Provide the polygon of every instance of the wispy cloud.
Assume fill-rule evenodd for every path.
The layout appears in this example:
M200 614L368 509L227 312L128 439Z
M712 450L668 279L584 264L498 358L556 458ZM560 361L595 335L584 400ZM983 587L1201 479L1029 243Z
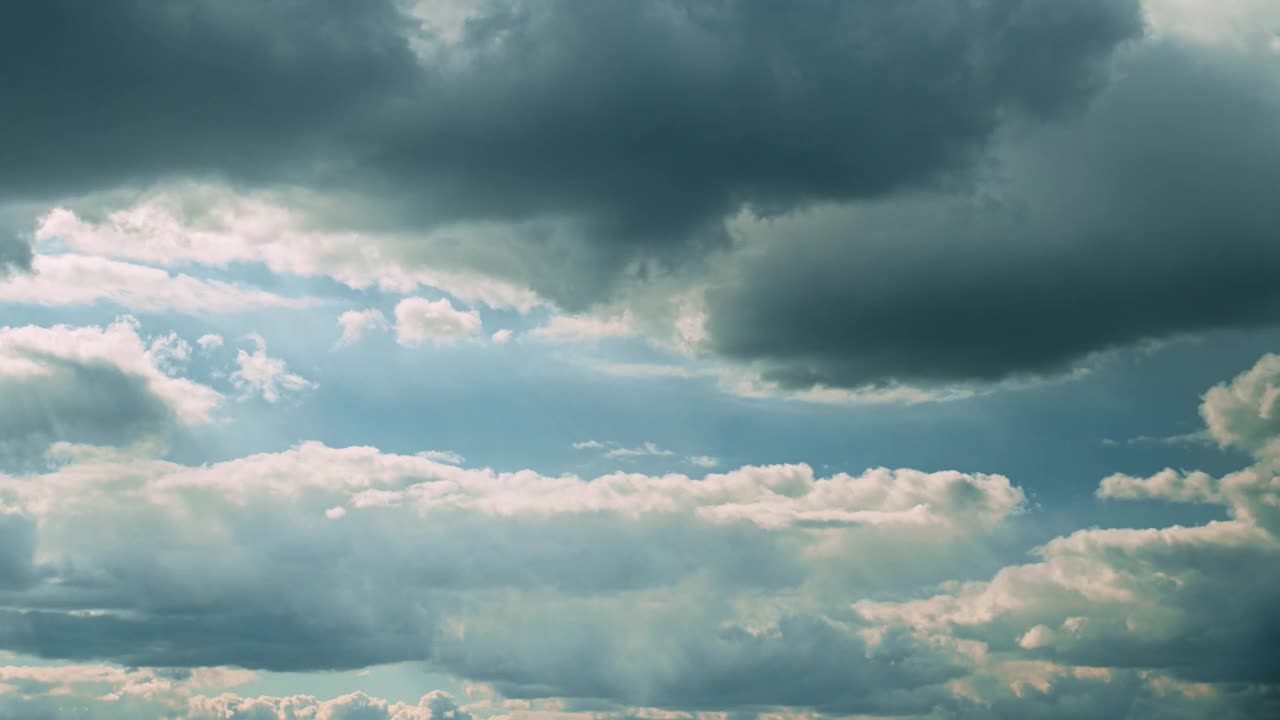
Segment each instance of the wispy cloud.
M652 442L644 442L640 446L632 447L613 446L605 452L605 456L617 458L621 457L670 456L675 454L673 451L661 448Z
M1129 446L1146 445L1164 445L1168 446L1189 445L1212 446L1216 444L1214 440L1207 430L1200 430L1191 432L1166 436L1155 436L1141 435L1120 441L1110 438L1105 438L1100 442L1106 446L1112 446L1125 445Z
M665 448L652 441L645 441L637 445L629 446L613 440L602 441L593 439L571 443L571 447L578 450L600 450L602 457L613 459L664 458L678 456L675 451ZM718 466L720 462L718 458L710 455L690 455L683 458L686 463L702 468L712 468Z

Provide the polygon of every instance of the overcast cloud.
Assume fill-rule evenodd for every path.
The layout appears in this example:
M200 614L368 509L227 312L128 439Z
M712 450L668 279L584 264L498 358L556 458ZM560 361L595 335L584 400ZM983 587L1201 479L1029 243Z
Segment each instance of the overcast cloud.
M0 9L0 719L331 720L737 720L1280 717L1280 354L1280 11L1264 0L465 0L76 2L39 0Z

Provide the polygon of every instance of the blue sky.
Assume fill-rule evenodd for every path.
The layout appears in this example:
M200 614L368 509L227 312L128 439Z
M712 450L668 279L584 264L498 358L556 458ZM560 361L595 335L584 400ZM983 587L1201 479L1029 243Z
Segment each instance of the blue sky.
M1273 188L1280 186L1280 15L1265 2L1003 0L984 4L772 3L373 2L350 6L185 1L169 7L20 3L0 13L0 64L23 69L0 86L23 110L0 115L0 152L19 161L0 173L0 718L434 720L722 720L726 718L1248 718L1280 713L1276 568L1280 566L1280 259Z

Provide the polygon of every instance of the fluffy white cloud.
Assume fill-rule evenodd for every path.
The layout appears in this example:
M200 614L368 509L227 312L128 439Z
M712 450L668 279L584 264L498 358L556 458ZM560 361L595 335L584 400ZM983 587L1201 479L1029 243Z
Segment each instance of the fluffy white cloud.
M491 335L491 341L495 344L505 344L510 341L513 335L513 330L503 328L496 331Z
M1084 530L1052 541L1041 551L1042 561L1003 569L989 582L967 584L948 594L908 603L859 603L857 608L867 619L879 622L902 621L918 629L976 638L1001 651L1023 650L1032 657L1079 665L1161 669L1192 681L1276 682L1278 668L1270 658L1271 640L1279 630L1268 609L1280 596L1280 581L1258 574L1280 561L1280 546L1266 530L1240 522L1218 522L1196 527Z
M805 527L927 526L937 531L985 532L1024 506L1024 495L1002 475L874 469L857 476L843 473L819 478L808 465L749 466L699 479L677 474L658 476L617 472L587 481L572 475L547 476L528 470L505 472L457 467L462 458L451 452L425 451L416 455L387 454L366 446L337 449L310 441L283 453L257 455L207 466L185 467L157 461L143 468L133 463L72 464L44 477L40 486L4 485L41 508L57 500L44 490L84 484L86 489L109 491L117 473L123 473L136 494L139 471L147 475L145 496L158 501L170 493L209 492L231 497L297 497L308 494L344 499L352 507L405 507L423 516L461 511L501 517L607 513L633 518L656 514L686 515L713 524L745 522L766 529Z
M247 396L257 395L270 403L276 403L284 393L297 392L315 387L314 383L299 375L288 371L286 363L283 359L270 356L266 353L266 341L259 335L253 334L248 337L254 344L256 349L251 353L241 348L237 354L236 362L237 368L231 375L232 382Z
M400 300L395 309L395 326L397 343L407 346L416 346L428 341L437 344L451 344L479 333L482 327L479 314L475 310L466 311L455 309L448 299L430 301L420 297L411 297Z
M1208 391L1201 406L1201 412L1212 438L1224 446L1233 446L1249 451L1261 451L1264 447L1280 438L1280 355L1266 354L1250 369L1227 383L1219 384Z
M375 329L384 329L388 326L386 316L379 310L370 308L362 311L350 310L339 316L337 323L342 329L342 334L338 342L339 346L351 345L361 339L367 331Z
M1116 474L1103 479L1096 494L1101 498L1132 499L1160 499L1175 502L1190 503L1221 502L1222 498L1217 487L1218 483L1213 477L1203 472L1184 473L1168 468L1147 478L1137 478L1122 474Z
M165 270L101 257L73 254L38 255L34 258L31 274L19 273L0 278L0 301L51 306L84 305L104 301L134 310L147 311L171 310L186 313L220 313L239 312L268 308L300 308L316 304L315 299L286 297L262 290L247 288L216 280L199 279L185 274L172 275Z

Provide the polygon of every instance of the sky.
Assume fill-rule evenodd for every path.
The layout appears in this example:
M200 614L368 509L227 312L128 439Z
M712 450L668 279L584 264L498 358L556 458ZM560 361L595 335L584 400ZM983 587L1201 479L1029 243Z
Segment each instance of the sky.
M1126 719L1280 717L1280 77L1280 7L1268 0L606 0L30 1L0 7L0 544L0 720L529 720Z

